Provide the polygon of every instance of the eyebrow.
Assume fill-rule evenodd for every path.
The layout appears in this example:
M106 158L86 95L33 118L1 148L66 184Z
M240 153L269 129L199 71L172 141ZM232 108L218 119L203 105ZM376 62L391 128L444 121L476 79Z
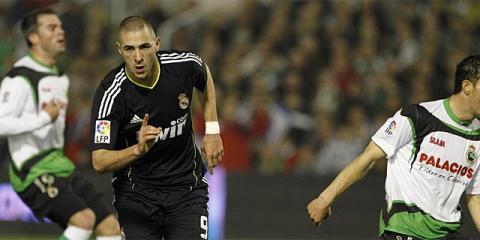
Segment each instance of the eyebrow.
M143 43L139 45L138 44L138 48L142 48L151 46L151 43ZM133 45L125 45L121 48L125 49L128 48L135 48L135 46Z

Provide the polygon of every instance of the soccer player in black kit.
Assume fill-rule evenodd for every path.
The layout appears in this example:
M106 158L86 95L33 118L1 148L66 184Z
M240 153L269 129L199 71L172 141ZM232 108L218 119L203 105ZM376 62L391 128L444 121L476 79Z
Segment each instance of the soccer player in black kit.
M129 16L120 23L117 50L125 62L108 73L97 89L92 108L92 137L91 142L93 166L97 172L113 172L114 203L125 239L208 239L208 233L208 185L204 175L207 170L201 157L206 159L209 173L213 175L213 168L223 159L223 148L217 116L214 84L208 67L200 58L192 53L181 51L159 51L160 41L150 23L142 16ZM202 100L206 127L205 135L200 152L196 147L192 126L191 105L194 87Z

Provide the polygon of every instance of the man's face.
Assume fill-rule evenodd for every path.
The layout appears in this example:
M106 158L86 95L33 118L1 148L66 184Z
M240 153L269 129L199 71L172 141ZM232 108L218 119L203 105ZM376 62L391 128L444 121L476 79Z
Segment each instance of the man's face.
M32 32L33 38L32 44L39 47L42 51L52 56L57 56L65 51L65 33L60 20L58 16L53 14L44 14L38 16L37 21L37 31L33 33Z
M133 31L120 31L119 42L117 42L117 49L124 61L128 72L134 75L135 80L144 80L153 77L153 67L156 62L156 53L159 49L160 46L159 39L155 37L152 31L146 27L141 30Z

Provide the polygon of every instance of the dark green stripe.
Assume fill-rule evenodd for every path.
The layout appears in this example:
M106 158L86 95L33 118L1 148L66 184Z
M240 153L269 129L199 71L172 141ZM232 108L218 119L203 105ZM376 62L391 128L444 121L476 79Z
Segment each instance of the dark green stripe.
M23 181L25 181L26 177L27 177L30 170L34 165L54 151L59 150L57 149L51 149L46 151L45 151L38 154L25 161L23 165L22 165L19 170L14 163L13 160L10 160L12 165L12 168L16 176L17 175Z
M435 239L443 237L449 234L458 231L458 228L461 226L462 222L444 222L433 217L428 213L425 212L414 204L407 204L402 201L393 201L389 210L386 206L382 211L382 214L380 220L380 235L387 231L408 235L423 239Z

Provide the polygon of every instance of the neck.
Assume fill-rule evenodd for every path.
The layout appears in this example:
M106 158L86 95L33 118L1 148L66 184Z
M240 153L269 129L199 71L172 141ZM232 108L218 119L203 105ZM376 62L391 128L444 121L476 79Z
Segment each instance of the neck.
M160 65L157 58L155 58L155 63L153 64L151 72L144 78L142 79L137 78L137 77L126 69L127 75L128 77L136 83L147 87L152 87L156 82L159 77L161 69L160 70Z
M31 54L35 59L36 60L42 64L52 67L56 64L57 60L58 59L54 56L49 56L48 54L41 50L34 47L30 50Z
M465 96L464 96L460 94L453 94L449 99L449 104L451 108L452 111L459 120L463 122L468 122L472 121L475 117L471 110L470 111L470 106L468 105L468 101Z

